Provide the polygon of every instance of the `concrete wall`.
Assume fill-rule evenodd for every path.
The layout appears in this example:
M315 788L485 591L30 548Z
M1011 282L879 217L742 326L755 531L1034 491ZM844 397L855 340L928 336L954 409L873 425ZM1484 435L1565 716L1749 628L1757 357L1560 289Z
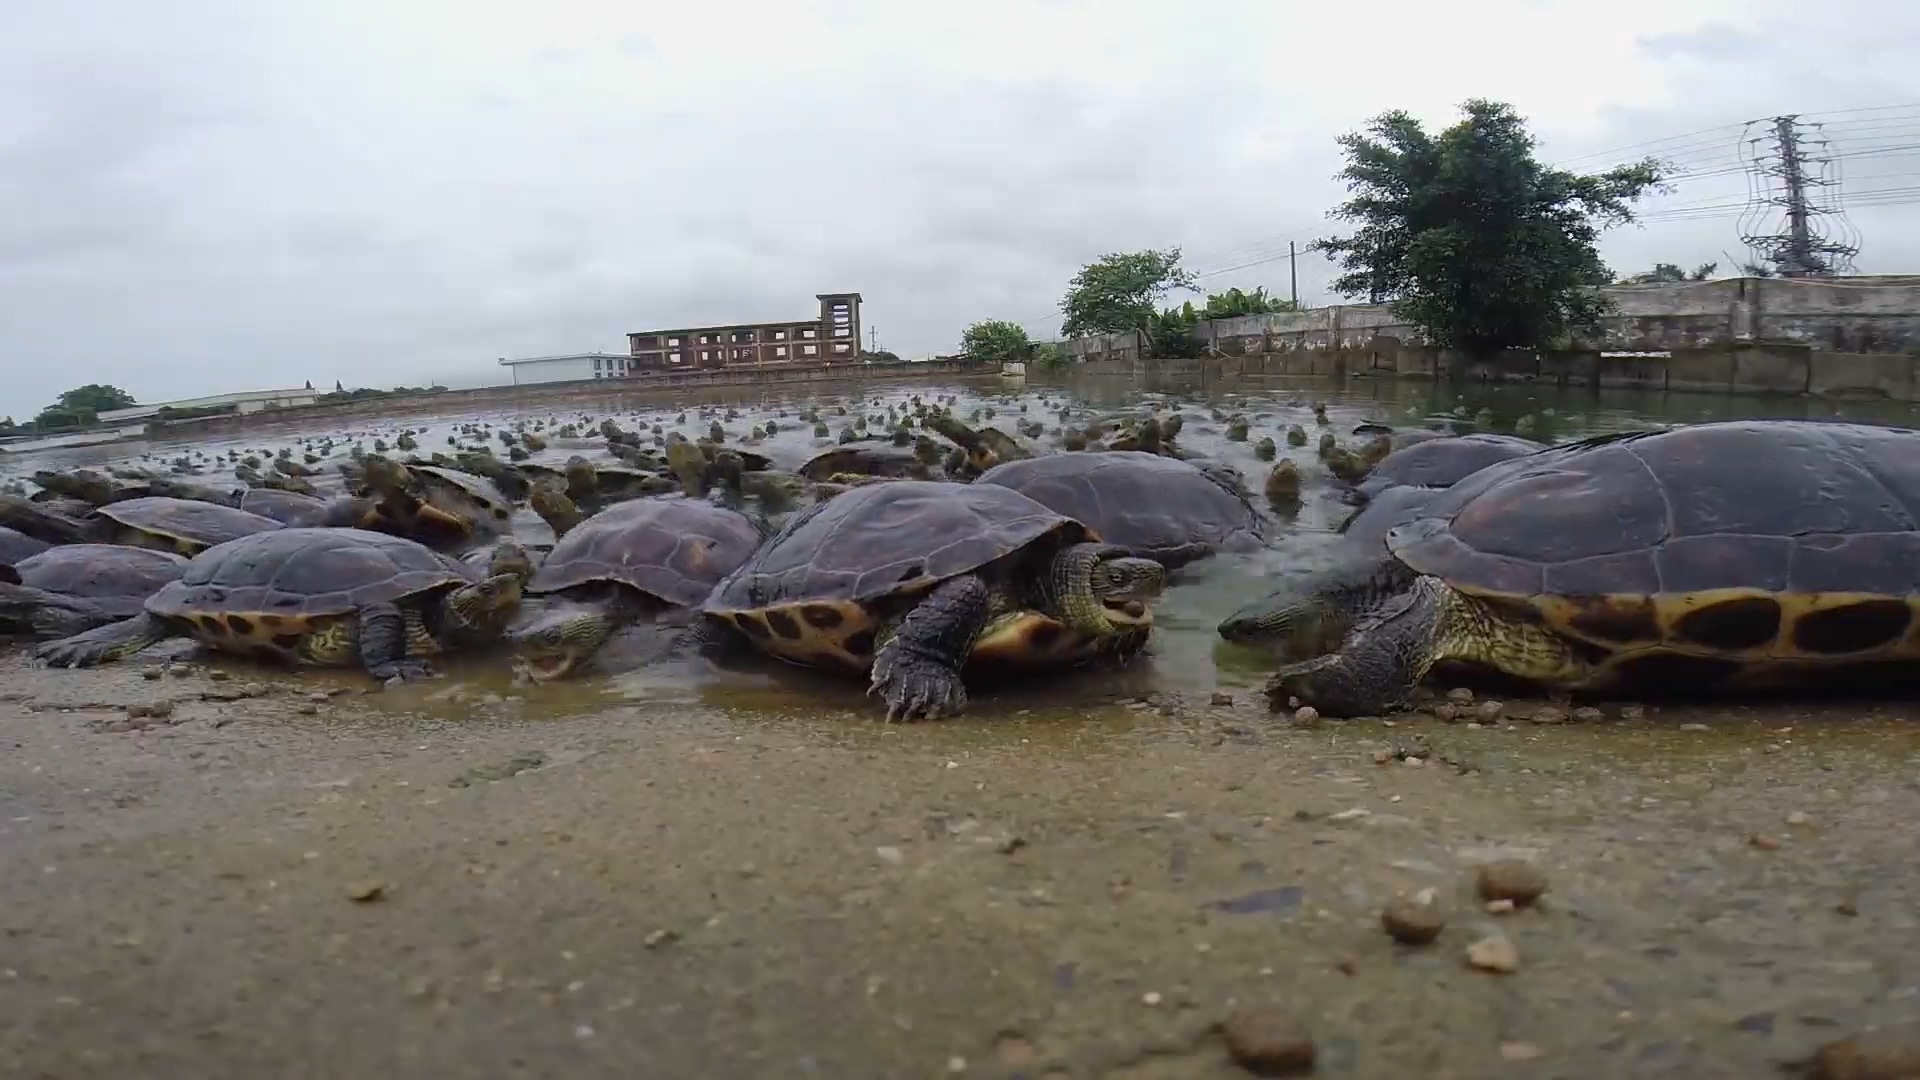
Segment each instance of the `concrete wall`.
M607 358L600 358L603 366L601 371L596 375L595 358L584 356L573 356L527 361L508 365L515 384L520 385L588 380L607 377L604 368Z

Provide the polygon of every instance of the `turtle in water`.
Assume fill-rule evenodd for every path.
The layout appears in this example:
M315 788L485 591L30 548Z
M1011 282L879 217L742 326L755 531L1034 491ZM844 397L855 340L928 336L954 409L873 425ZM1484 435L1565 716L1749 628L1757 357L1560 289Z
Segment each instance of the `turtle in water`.
M746 561L765 538L761 527L746 515L700 500L674 496L626 502L604 510L565 532L526 587L528 595L553 597L557 604L510 634L528 674L540 682L563 677L586 665L612 635L634 622L671 609L698 609L718 582ZM695 628L712 625L702 617Z
M417 493L424 502L448 514L471 522L474 531L491 535L511 530L512 504L491 481L467 472L426 463L411 463L405 466L417 486Z
M1395 449L1373 467L1355 489L1360 496L1370 498L1389 488L1407 486L1438 489L1448 487L1487 466L1544 449L1541 444L1515 436L1495 434L1468 434L1427 439Z
M1000 485L1022 493L1059 514L1080 521L1098 532L1103 540L1160 562L1170 569L1222 551L1244 551L1263 547L1263 522L1248 497L1215 474L1180 460L1142 451L1091 451L1008 462L986 471L975 483Z
M319 497L269 488L249 488L242 492L237 502L239 509L294 526L313 526L323 524L332 511L333 502Z
M48 509L44 504L0 496L0 518L29 535L54 543L102 543L148 548L192 556L218 544L249 534L282 528L280 522L228 506L198 500L151 496L111 502L79 518Z
M0 566L0 631L42 638L65 637L141 614L145 600L181 575L189 560L173 553L116 545L76 544L53 547L8 566Z
M852 489L800 513L712 592L703 610L734 625L764 652L798 663L870 674L870 692L885 700L888 720L957 713L966 703L961 668L971 663L1037 668L1058 666L1143 645L1152 621L1148 604L1165 586L1163 566L1101 542L1094 531L1004 486L897 480Z
M1919 659L1916 558L1920 545L1920 431L1841 423L1744 420L1590 439L1487 467L1437 495L1416 519L1389 532L1379 557L1340 564L1265 602L1261 631L1311 655L1277 670L1267 688L1277 703L1293 696L1331 715L1377 713L1406 700L1433 664L1444 662L1490 667L1506 675L1575 691L1701 689L1817 681L1826 676L1908 669Z
M524 579L512 571L480 577L457 561L410 540L363 530L340 528L286 528L252 535L214 547L191 560L180 578L146 600L142 615L37 647L35 655L53 665L76 667L125 658L168 638L189 637L215 650L320 666L359 666L378 679L419 677L428 673L427 656L496 639L517 609Z

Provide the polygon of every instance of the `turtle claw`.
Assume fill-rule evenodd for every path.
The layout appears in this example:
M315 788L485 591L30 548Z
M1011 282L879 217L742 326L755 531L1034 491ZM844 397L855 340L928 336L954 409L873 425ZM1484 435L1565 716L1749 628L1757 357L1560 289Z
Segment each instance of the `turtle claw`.
M965 688L957 673L938 664L912 657L901 658L888 649L874 663L869 695L881 697L886 703L885 723L910 722L916 719L936 719L944 715L954 715L964 710L967 700Z
M369 674L389 686L424 680L432 676L433 670L427 662L422 660L401 660L379 665L369 669Z

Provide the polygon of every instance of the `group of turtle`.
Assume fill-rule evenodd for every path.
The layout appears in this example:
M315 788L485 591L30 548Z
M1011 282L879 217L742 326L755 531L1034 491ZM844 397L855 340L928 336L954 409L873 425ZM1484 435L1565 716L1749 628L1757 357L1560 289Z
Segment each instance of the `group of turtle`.
M788 661L866 676L892 719L950 715L965 706L967 670L1054 668L1135 651L1145 642L1168 571L1198 558L1264 543L1263 521L1232 470L1179 457L1158 431L1155 452L1099 449L1041 456L994 429L976 431L937 412L921 421L951 444L938 456L895 434L840 443L789 475L754 453L708 440L661 438L657 456L630 441L620 463L516 464L528 503L557 537L542 559L512 538L515 501L494 480L432 460L361 456L340 464L346 489L332 498L261 487L223 493L170 477L40 474L38 497L1 496L0 625L45 639L35 654L54 666L82 666L128 657L162 640L184 636L218 650L316 665L358 665L379 679L418 677L437 653L507 642L535 680L556 679L585 668L617 630L640 619L683 624L676 647L709 651L748 647Z
M1285 661L1267 685L1273 706L1309 705L1328 715L1377 715L1406 703L1434 667L1464 665L1567 691L1697 692L1813 684L1855 687L1888 679L1910 684L1920 664L1920 431L1855 423L1749 420L1604 436L1544 449L1501 437L1453 439L1397 450L1360 485L1368 505L1349 523L1344 557L1236 613L1219 626L1224 638L1269 646Z

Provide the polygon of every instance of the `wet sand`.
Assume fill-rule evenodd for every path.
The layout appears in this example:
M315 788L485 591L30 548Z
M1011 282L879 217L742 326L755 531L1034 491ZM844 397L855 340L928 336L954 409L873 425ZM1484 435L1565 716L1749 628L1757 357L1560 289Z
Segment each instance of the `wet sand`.
M886 728L849 693L817 699L768 688L750 706L681 692L634 704L434 683L367 695L353 677L206 671L148 681L137 664L76 673L34 670L12 653L0 662L0 1077L645 1076L1134 1078L1240 1076L1213 1028L1239 1006L1283 1006L1314 1034L1322 1075L1361 1077L1761 1077L1856 1029L1920 1016L1919 709L1857 705L1767 709L1657 709L1630 723L1448 725L1429 718L1290 726L1243 689L1232 706L1187 691L1065 707L1002 694L962 720ZM1491 916L1472 894L1472 867L1502 855L1531 859L1551 880L1538 909ZM1379 909L1396 894L1432 887L1449 923L1434 946L1398 947L1379 930ZM1484 975L1462 963L1467 944L1498 930L1519 946L1519 971ZM177 702L164 723L125 732L125 704ZM1433 756L1417 766L1391 757L1424 739Z

